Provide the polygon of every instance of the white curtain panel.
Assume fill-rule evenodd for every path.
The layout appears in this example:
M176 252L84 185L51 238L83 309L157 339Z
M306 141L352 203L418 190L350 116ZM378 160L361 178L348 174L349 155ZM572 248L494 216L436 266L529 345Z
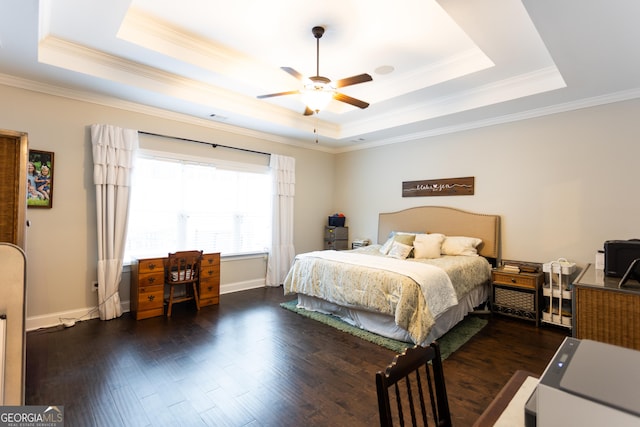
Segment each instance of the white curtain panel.
M272 242L268 258L266 286L281 286L294 258L295 252L293 241L294 209L295 183L295 158L271 154L270 164L273 182L273 207Z
M98 298L100 319L109 320L118 317L123 313L118 290L121 278L125 246L130 192L131 174L138 145L138 131L107 125L95 124L91 126L94 167L94 183L96 188L97 225L98 237Z

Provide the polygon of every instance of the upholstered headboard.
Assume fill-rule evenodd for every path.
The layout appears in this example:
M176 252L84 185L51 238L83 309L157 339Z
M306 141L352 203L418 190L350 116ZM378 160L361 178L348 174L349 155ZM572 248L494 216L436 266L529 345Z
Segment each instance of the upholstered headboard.
M479 248L480 255L499 260L501 252L500 237L500 216L468 212L454 208L434 206L424 206L411 208L396 212L379 214L378 241L381 245L386 241L391 231L421 232L428 233L440 233L450 236L463 236L480 238L482 242Z

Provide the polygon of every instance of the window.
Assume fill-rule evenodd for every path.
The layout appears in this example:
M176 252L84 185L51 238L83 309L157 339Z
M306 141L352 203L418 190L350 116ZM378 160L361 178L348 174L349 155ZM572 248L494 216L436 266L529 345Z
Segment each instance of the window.
M142 155L136 161L132 186L127 241L125 252L125 263L134 258L154 257L181 250L201 249L205 252L220 252L225 255L265 252L270 245L271 233L271 180L268 168L254 165L241 166L227 163L209 164Z

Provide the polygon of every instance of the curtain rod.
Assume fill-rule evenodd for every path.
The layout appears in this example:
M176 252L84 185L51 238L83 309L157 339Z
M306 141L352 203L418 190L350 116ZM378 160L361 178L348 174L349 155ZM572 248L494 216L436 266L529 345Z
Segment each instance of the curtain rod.
M138 130L138 133L141 134L166 138L174 139L183 141L196 143L208 145L214 148L220 147L230 149L269 156L272 154L269 153L231 146L220 144L190 139L160 134L143 131Z

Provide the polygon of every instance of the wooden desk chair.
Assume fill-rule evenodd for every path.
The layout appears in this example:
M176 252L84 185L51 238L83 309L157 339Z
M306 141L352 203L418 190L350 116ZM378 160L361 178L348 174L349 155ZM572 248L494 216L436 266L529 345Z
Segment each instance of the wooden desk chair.
M202 255L203 251L180 251L182 252L169 253L165 270L165 284L169 286L169 297L167 301L167 317L171 316L173 304L191 300L194 300L198 310L200 311L198 291L199 274ZM178 296L174 296L174 291L177 286L184 287L184 294Z
M433 426L451 427L451 418L446 391L444 376L439 346L437 342L433 342L429 347L415 346L396 356L384 372L376 372L376 380L380 425L384 427L393 426L396 419L401 427L405 425L404 415L410 413L412 425L429 425L429 419L433 420ZM396 400L392 410L391 399ZM422 422L418 423L421 418Z

